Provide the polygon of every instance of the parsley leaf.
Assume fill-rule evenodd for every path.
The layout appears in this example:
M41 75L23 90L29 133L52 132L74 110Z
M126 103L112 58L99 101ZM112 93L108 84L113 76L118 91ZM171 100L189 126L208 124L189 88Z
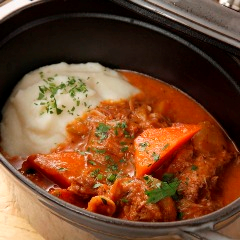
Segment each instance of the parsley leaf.
M173 173L164 173L162 177L162 181L164 182L168 182L168 183L173 181L174 177L175 177Z
M93 150L97 153L102 154L106 153L106 150L104 149L93 148Z
M105 198L101 197L102 202L104 205L108 205L107 202L107 200Z
M170 183L165 182L161 182L161 186L158 188L151 190L145 191L145 193L148 197L147 203L156 203L161 200L167 197L173 196L175 195L180 182L179 181L178 179L174 179L174 181Z
M149 146L149 142L141 142L143 143L139 143L140 148L139 151L145 151L148 146Z
M122 147L120 151L123 152L129 151L128 150L128 146L123 146L125 147Z
M153 157L154 161L158 161L160 157L160 154L158 154L154 152L153 152L151 156Z
M110 174L107 178L108 181L112 183L116 180L117 175L115 174Z
M62 172L67 171L67 168L65 168L61 167L57 169L58 171Z
M100 140L103 140L107 138L108 134L107 134L110 128L111 127L103 123L99 123L98 127L96 128L95 135L96 136L100 138Z
M45 113L54 114L55 112L58 116L59 115L63 112L63 109L59 108L57 101L55 97L58 93L60 94L64 94L68 95L72 98L73 104L73 106L68 109L67 112L72 115L75 109L75 103L78 107L80 104L79 98L76 98L76 95L80 93L84 94L89 91L88 90L86 85L81 79L73 77L68 77L68 81L64 84L63 82L59 83L56 80L56 74L54 77L50 77L46 78L43 72L40 72L40 77L44 83L43 85L38 86L39 90L38 96L36 100L41 100L41 103L33 103L36 105L40 105L45 107L43 111L39 114L41 115ZM64 109L66 106L65 107L62 106Z
M92 177L97 177L98 173L99 175L100 169L96 169L94 170L90 173L91 178Z
M191 168L191 170L196 171L198 168L198 166L194 165L192 165Z
M166 150L168 148L170 144L168 143L166 144L165 144L161 150L162 151Z
M93 185L94 190L95 189L98 188L103 184L99 183L97 183Z
M94 166L96 165L96 162L92 161L93 160L88 160L88 163Z

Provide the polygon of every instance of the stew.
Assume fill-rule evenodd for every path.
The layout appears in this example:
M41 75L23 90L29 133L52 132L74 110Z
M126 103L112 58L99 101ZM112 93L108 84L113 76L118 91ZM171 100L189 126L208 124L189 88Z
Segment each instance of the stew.
M68 202L93 212L122 219L137 221L173 221L194 218L210 213L228 204L240 196L240 180L238 176L240 171L240 160L239 153L234 144L207 111L189 97L180 91L164 83L138 73L126 71L119 72L133 85L142 91L128 99L124 99L117 101L103 101L96 107L67 125L68 136L66 141L60 144L48 154L33 154L24 159L17 157L9 159L25 176L53 195Z

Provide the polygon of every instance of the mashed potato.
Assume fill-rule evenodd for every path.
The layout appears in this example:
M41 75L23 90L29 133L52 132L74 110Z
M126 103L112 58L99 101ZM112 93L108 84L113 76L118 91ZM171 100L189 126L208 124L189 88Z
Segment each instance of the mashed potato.
M138 89L129 84L118 72L104 67L98 63L74 64L59 63L54 65L46 66L26 74L13 91L8 101L3 109L3 117L1 125L2 148L11 156L17 155L21 156L25 156L36 153L47 153L54 147L65 140L66 136L66 132L65 128L68 123L78 116L80 116L85 112L95 107L103 100L114 100L127 99L132 95L137 93Z

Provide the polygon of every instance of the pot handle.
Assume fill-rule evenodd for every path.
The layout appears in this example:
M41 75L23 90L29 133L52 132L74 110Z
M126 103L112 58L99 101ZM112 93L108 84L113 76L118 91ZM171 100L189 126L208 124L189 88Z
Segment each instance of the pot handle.
M230 237L225 236L220 233L213 230L207 229L203 230L197 231L196 232L192 232L186 231L182 232L182 237L187 240L199 239L202 240L235 240L232 238L228 238Z

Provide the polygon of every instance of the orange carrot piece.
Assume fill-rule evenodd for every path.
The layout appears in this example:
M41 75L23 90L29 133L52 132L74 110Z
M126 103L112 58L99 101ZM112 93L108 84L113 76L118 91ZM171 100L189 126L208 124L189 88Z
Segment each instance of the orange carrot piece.
M72 179L78 177L82 172L85 167L85 165L84 156L74 152L66 152L64 153L39 154L29 156L27 161L36 169L40 172L44 174L46 176L51 180L55 182L62 187L66 188L70 186L71 184Z
M198 125L187 124L183 124L177 123L179 124L175 124L171 127L155 129L148 129L146 130L134 140L135 152L136 177L141 177L146 174L150 174L156 170L162 165L164 161L168 160L175 151L185 143L192 138L194 134L195 134L202 128Z
M85 200L80 196L79 196L72 192L66 189L62 189L58 188L56 189L50 189L49 192L51 194L54 196L59 198L67 202L82 208L87 208L87 204L86 200Z

